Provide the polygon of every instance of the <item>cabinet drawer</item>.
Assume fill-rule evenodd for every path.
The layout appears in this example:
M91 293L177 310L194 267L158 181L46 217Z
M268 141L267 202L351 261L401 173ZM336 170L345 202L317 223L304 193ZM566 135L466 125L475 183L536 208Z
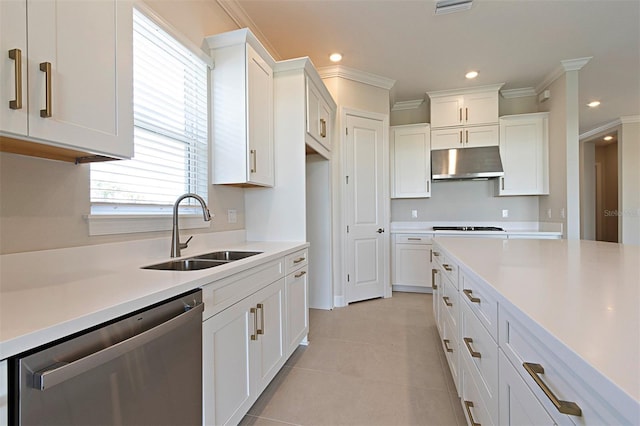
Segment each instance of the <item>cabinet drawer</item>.
M547 412L535 396L522 379L501 350L499 350L499 424L504 426L535 425L550 425L555 424L552 418Z
M421 234L415 235L399 234L395 236L395 242L405 244L432 244L432 235L427 235Z
M487 410L493 419L497 419L498 415L498 347L496 343L474 314L466 303L461 303L460 310L460 358L464 359L467 367L476 384Z
M489 408L486 404L482 397L482 393L474 379L471 369L464 357L461 357L460 385L461 391L460 400L464 414L467 420L467 424L472 425L491 425L498 424L496 418L492 418Z
M233 304L283 277L284 273L283 260L279 259L250 269L231 276L209 285L203 286L203 300L205 307L203 314L203 320L204 320L227 308Z
M442 290L439 295L439 302L441 315L447 315L450 322L452 323L454 330L458 330L459 306L459 296L457 291L449 280L445 279L442 284Z
M297 269L308 264L308 248L303 249L288 255L285 258L286 272L284 273L288 275L288 274Z
M457 290L458 287L458 267L456 263L447 255L438 249L433 248L432 253L431 252L433 261L439 266L443 277L447 277Z
M501 306L499 314L500 319L499 336L500 346L515 369L545 408L558 424L596 425L631 424L639 424L640 416L637 403L612 385L600 374L587 365L585 361L557 342L537 325L525 317L513 315L509 309ZM575 408L574 403L581 411L580 415L565 413ZM552 401L552 397L560 401L562 408L557 407ZM525 368L524 363L528 364L529 369Z
M460 296L464 303L474 312L478 319L488 331L494 340L498 341L498 305L496 297L486 284L477 282L464 272L460 272Z
M460 360L459 351L458 330L451 322L447 315L443 315L441 318L441 343L456 389L458 395L460 395L461 391L459 384L459 375L460 369L459 364Z

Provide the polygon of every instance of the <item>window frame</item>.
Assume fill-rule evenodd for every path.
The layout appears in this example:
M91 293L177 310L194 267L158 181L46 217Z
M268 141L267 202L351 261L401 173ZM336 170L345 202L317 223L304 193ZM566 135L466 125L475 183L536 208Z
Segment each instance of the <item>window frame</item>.
M89 236L164 231L172 229L173 205L143 205L96 203L89 201L91 213L84 216L89 226ZM211 180L211 72L213 68L213 61L211 57L182 33L158 15L145 4L139 2L132 6L159 27L206 64L207 68L207 127L208 131L206 156L208 165L207 170L206 185L208 193ZM212 222L204 222L198 206L185 206L180 207L180 215L181 229L209 228ZM132 55L131 62L132 67L134 59Z

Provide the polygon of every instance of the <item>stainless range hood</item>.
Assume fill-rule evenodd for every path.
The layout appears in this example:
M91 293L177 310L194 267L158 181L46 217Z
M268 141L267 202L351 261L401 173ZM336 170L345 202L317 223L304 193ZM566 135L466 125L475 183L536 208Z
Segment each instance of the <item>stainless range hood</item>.
M431 151L432 180L484 179L503 176L504 172L500 158L498 146L436 150Z

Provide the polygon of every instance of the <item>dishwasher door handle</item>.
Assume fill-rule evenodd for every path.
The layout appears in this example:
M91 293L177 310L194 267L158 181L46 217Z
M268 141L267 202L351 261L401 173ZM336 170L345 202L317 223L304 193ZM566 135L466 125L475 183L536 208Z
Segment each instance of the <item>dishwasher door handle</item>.
M102 365L114 359L146 344L166 334L187 323L196 317L201 321L201 315L204 309L204 304L200 303L183 313L148 330L108 347L74 361L68 362L59 362L43 370L33 373L32 387L39 390L44 391L63 382Z

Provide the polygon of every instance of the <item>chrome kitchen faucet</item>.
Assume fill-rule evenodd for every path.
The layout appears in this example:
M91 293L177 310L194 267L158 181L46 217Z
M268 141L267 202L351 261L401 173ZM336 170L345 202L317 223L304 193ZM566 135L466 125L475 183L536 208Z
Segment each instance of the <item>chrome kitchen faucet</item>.
M193 193L187 193L178 197L178 198L174 204L173 211L173 225L172 234L171 253L170 255L172 258L181 256L181 249L187 248L188 244L192 237L192 236L184 243L180 243L178 219L178 208L181 201L187 198L194 198L200 203L202 208L204 221L210 221L212 217L204 199L198 195Z

